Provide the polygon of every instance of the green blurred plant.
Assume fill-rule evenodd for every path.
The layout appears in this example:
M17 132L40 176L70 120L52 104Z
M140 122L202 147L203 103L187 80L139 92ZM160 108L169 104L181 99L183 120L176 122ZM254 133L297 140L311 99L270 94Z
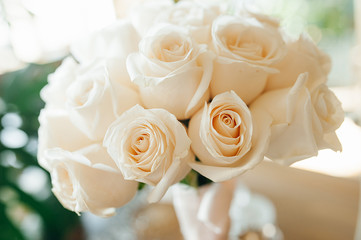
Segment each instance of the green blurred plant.
M353 30L354 26L353 9L353 0L331 0L327 1L317 0L308 0L310 10L308 16L308 23L313 24L322 30L324 34L334 36L340 36Z
M36 155L36 143L38 127L39 127L38 118L39 113L44 104L40 98L39 93L42 87L46 84L48 74L54 71L59 64L58 62L44 65L30 65L25 69L10 73L0 76L0 119L1 120L0 131L0 239L47 239L83 239L81 224L77 215L63 208L51 192L50 187L50 178L47 172L38 166ZM28 191L21 185L21 178L29 168L45 176L46 182L45 188L40 191L44 194L35 194ZM26 134L27 140L23 146L12 146L5 143L9 140L4 133L9 130L19 130ZM11 126L12 122L6 120L9 115L17 116L21 120L19 126ZM28 184L38 181L37 179L31 179Z

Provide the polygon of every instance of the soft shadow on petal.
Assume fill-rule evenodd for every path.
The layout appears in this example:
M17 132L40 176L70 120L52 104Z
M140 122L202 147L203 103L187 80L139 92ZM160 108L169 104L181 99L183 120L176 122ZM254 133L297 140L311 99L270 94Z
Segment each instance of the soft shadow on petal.
M188 156L182 159L174 159L171 165L158 183L148 196L148 202L150 203L154 203L160 201L170 186L182 179L186 176L191 169L189 165L188 164L189 161L194 161L194 156L192 152L190 151Z

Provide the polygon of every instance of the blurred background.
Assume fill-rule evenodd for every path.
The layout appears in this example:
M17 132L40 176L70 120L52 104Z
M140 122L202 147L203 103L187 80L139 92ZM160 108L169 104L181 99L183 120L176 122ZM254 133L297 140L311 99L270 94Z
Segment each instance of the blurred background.
M64 209L51 193L51 185L48 173L38 166L36 157L38 120L39 111L44 105L39 96L39 91L47 82L47 75L53 72L68 53L69 43L86 34L101 28L115 20L123 9L114 9L114 2L121 7L123 0L0 0L0 230L0 239L84 239L85 235L80 219L77 215ZM318 157L295 163L295 167L344 178L357 178L361 176L361 162L358 158L361 154L361 130L359 126L361 109L360 80L354 68L357 64L354 60L358 53L357 43L361 43L361 30L355 31L359 26L355 24L355 19L361 14L360 1L356 0L254 0L262 11L282 19L281 24L289 34L296 36L306 30L323 50L332 56L333 67L329 79L329 84L343 103L347 118L337 133L344 147L343 153L335 153L327 150L321 151ZM360 8L359 15L354 13Z

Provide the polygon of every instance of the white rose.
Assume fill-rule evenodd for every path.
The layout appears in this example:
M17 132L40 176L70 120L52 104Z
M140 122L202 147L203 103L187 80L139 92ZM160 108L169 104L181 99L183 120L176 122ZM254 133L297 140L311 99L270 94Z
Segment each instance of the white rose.
M179 119L187 119L196 111L201 107L203 103L209 99L209 84L211 80L213 65L213 54L209 51L205 45L199 45L193 42L190 36L186 33L185 29L177 27L173 25L165 25L140 42L139 53L132 54L128 57L127 64L127 68L132 81L138 85L142 101L147 108L162 108L172 113Z
M272 115L273 121L271 129L271 142L266 156L273 160L283 164L289 165L299 160L318 155L319 149L329 148L335 151L341 151L342 147L334 131L340 126L343 120L344 116L341 104L333 93L323 84L310 91L306 86L308 74L300 74L300 75L292 88L287 88L278 90L270 91L262 95L249 108L267 112Z
M68 110L69 110L71 119L76 126L80 129L90 138L94 140L102 140L108 127L119 115L133 106L141 102L137 92L132 89L125 86L116 81L112 81L109 77L106 65L96 63L84 69L79 73L74 81L66 90L67 98L66 102Z
M143 1L143 3L142 4L138 4L138 6L134 6L130 14L131 21L133 25L137 31L141 36L145 36L149 30L150 29L155 25L155 22L158 16L165 12L174 7L175 4L173 0L154 0L150 1Z
M48 84L41 90L40 95L42 99L46 104L47 108L65 109L68 98L66 92L70 85L75 82L78 77L82 78L82 74L83 75L89 74L86 72L93 71L95 67L96 69L103 68L107 72L103 74L108 75L108 76L111 81L116 87L121 85L125 87L130 88L134 91L130 92L137 92L137 88L135 84L131 83L129 76L126 70L125 65L124 58L122 64L119 64L119 61L115 59L108 59L100 60L85 64L80 64L76 63L72 57L67 57L57 69L54 73L50 74L48 78Z
M129 76L126 69L126 58L130 53L138 51L138 44L140 40L140 37L130 22L125 20L120 20L105 28L95 32L90 35L80 39L71 45L71 53L81 65L88 65L100 60L106 62L110 78L136 90L136 86L130 82Z
M246 104L252 102L264 89L268 75L277 72L271 65L281 60L284 56L286 50L284 41L276 28L267 26L262 24L254 18L248 18L237 16L220 16L214 21L212 29L212 34L214 49L217 55L214 65L214 71L211 86L211 96L213 97L222 92L233 90L239 95Z
M151 194L148 199L151 202L159 201L167 190L169 186L177 182L186 176L190 169L186 163L195 156L190 152L190 140L187 135L186 131L182 124L178 122L175 116L163 109L145 109L138 105L123 113L109 128L104 139L104 145L122 173L125 179L139 181L156 187Z
M58 148L53 149L48 151L48 157L53 188L51 189L64 207L79 214L80 212L89 211L99 216L108 217L115 214L115 208L121 207L131 200L137 191L137 182L124 180L123 176L116 167L104 148L101 145L95 144L79 150L75 152L71 152Z
M284 59L272 66L279 70L279 73L270 75L266 87L266 91L283 88L292 87L297 79L298 75L305 72L309 72L309 78L306 85L311 88L327 81L327 76L330 71L331 65L331 61L329 56L321 51L307 35L302 35L295 41L291 41L287 42L287 46L288 52Z
M50 149L59 148L68 151L75 151L92 144L92 141L84 134L70 121L68 112L64 110L55 109L51 108L44 108L40 113L39 119L40 125L38 132L38 161L40 165L44 168L49 171L50 169L47 156Z
M155 20L155 24L162 23L169 23L187 28L190 34L195 41L199 43L208 43L211 39L211 27L214 19L218 16L220 11L216 5L212 5L204 3L193 1L188 1L182 0L176 4L172 7L160 13Z
M56 69L56 71L48 76L48 84L41 90L40 95L42 99L47 105L47 107L55 108L60 109L64 109L65 104L66 100L66 95L65 93L67 88L75 78L79 67L72 57L68 57L63 60L61 65Z
M233 91L220 94L215 97L210 104L199 111L190 119L188 133L192 141L191 148L201 162L192 161L189 165L199 173L216 182L227 180L239 175L252 168L262 160L267 149L270 133L270 128L271 120L267 113L261 114L258 111L250 112L245 103Z
M95 32L88 36L81 38L74 42L71 46L71 52L75 59L82 64L92 62L99 59L125 59L127 55L133 52L137 51L140 38L133 26L129 21L123 20L119 20L110 25L105 28Z

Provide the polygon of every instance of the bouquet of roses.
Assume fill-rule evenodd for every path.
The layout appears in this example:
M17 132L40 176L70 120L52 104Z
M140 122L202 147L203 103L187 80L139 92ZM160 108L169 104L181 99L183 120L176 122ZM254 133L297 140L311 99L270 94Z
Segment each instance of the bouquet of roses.
M100 216L112 216L116 209L131 200L141 184L153 186L148 198L149 202L158 202L170 186L193 174L198 174L217 183L231 179L253 168L266 158L282 164L290 165L296 161L317 155L319 149L329 148L340 152L341 146L335 132L344 119L340 102L325 84L330 70L330 58L317 47L307 35L292 40L282 31L278 21L268 16L233 7L231 12L223 4L204 1L147 1L135 7L127 17L71 45L71 54L49 78L49 84L42 90L41 95L46 104L40 115L39 144L38 158L40 163L51 175L54 194L67 209L77 212L89 211Z

